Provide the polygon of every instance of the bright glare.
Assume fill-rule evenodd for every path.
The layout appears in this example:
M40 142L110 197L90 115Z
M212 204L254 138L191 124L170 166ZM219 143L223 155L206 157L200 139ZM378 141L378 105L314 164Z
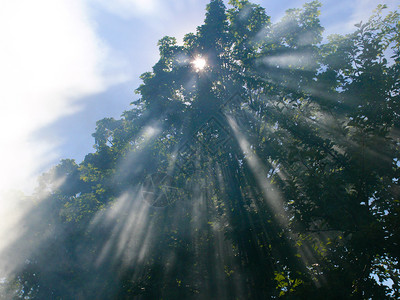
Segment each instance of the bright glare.
M206 65L206 60L202 58L199 57L195 59L192 63L193 65L196 70L196 71L200 71L204 69Z

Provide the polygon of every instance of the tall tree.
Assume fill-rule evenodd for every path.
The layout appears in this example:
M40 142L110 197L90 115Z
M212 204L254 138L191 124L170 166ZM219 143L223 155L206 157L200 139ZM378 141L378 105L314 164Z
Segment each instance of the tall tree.
M278 23L272 24L263 7L248 1L231 0L227 10L222 0L211 0L207 8L204 24L195 32L185 36L183 45L178 45L174 37L164 37L159 42L160 58L151 71L141 75L143 83L137 90L138 98L119 120L109 118L98 121L95 134L95 152L87 155L79 166L72 160L64 160L42 177L36 198L48 191L46 199L40 202L26 221L31 230L10 249L38 237L44 232L38 251L32 252L13 278L7 278L9 294L28 299L64 298L129 299L277 299L390 299L399 297L399 216L400 210L399 191L399 90L400 18L397 12L385 13L382 5L367 22L358 24L354 34L334 35L322 44L322 28L318 19L320 3L315 0L298 9L290 9Z

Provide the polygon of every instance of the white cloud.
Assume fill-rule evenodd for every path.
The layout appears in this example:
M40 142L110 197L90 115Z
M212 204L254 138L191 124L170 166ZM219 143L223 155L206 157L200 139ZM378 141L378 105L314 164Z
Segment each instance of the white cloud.
M59 156L56 149L59 141L51 141L37 138L34 134L61 117L79 110L79 98L103 91L110 85L124 79L110 58L109 50L96 35L94 27L89 19L84 0L1 0L0 7L0 125L1 130L0 149L0 253L23 233L19 220L25 217L33 203L11 190L21 190L29 193L35 185L38 172ZM7 259L0 258L0 273L4 275ZM15 267L12 262L10 268Z
M1 3L0 16L0 127L2 131L0 142L1 153L0 158L0 192L12 188L25 190L31 188L36 170L56 157L55 148L57 141L38 140L32 137L42 127L50 124L62 116L72 113L79 108L77 100L85 96L102 91L110 82L105 76L108 51L96 35L83 2L78 0L7 0Z

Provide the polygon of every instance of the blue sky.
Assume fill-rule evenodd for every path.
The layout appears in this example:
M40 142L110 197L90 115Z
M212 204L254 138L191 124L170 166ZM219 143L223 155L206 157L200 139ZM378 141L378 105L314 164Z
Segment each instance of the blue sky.
M0 109L0 123L3 133L0 142L1 153L0 158L0 192L12 188L28 191L35 185L35 176L63 158L73 158L80 162L88 152L93 151L93 139L90 134L94 132L96 121L105 117L118 118L124 110L129 109L129 103L139 98L133 92L140 85L139 74L150 70L158 58L157 40L166 35L175 36L180 41L185 33L194 32L204 19L206 0L4 0L0 0ZM321 12L321 22L326 30L325 35L333 33L348 33L354 28L353 24L367 18L378 4L383 3L394 9L398 1L392 0L324 0ZM286 9L300 7L307 1L293 0L284 1L258 0L253 2L261 4L275 23L283 15Z

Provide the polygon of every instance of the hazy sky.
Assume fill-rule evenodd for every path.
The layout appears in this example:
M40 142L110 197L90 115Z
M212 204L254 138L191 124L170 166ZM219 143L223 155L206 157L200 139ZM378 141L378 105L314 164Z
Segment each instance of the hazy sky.
M0 0L0 124L2 131L0 142L0 197L3 190L10 188L29 190L34 185L33 176L43 171L63 158L75 158L79 163L92 148L94 141L90 134L94 132L96 121L105 117L119 117L123 111L129 109L129 103L139 98L133 91L140 85L139 74L151 70L158 57L157 41L165 35L176 36L180 42L184 34L194 31L204 20L206 0L29 0ZM367 17L379 3L385 3L393 9L398 1L392 0L379 1L373 0L324 0L321 12L321 23L326 29L326 34L351 32L354 24ZM253 1L266 8L273 21L278 21L286 9L299 7L307 1L293 0L284 1L268 0Z

